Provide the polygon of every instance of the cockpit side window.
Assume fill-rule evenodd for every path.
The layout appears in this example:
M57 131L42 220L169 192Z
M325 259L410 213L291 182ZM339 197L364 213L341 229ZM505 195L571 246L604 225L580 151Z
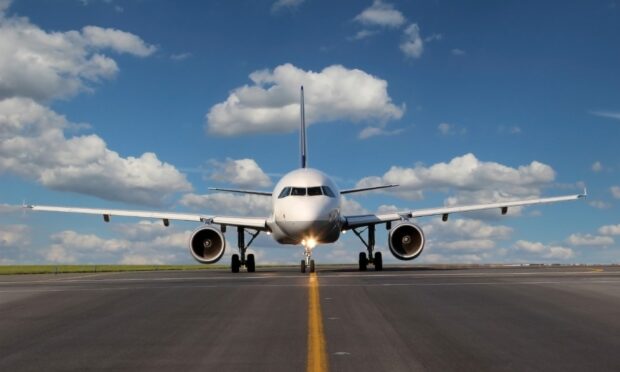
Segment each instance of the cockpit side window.
M291 187L285 187L281 192L278 197L279 199L287 197L290 193L291 189Z
M292 196L305 196L306 194L306 188L293 187L291 193Z
M334 198L335 196L332 190L327 186L322 186L323 194L329 197Z
M322 191L320 186L316 186L318 187L309 187L308 190L308 195L311 196L315 196L322 195Z

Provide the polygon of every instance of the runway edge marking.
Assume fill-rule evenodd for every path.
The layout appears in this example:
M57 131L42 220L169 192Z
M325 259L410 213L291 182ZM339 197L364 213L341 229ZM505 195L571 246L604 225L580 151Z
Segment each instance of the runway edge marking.
M307 367L307 372L317 372L328 371L328 367L326 350L326 346L320 302L319 285L316 273L311 273L309 277L309 291L308 314L308 324Z

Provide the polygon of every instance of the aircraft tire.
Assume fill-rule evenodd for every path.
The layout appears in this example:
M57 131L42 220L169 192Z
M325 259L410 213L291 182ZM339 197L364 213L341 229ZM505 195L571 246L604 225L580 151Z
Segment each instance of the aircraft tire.
M375 252L374 259L374 266L376 271L382 271L383 267L382 257L382 253L380 252Z
M238 273L241 265L240 261L239 256L238 254L233 254L231 260L231 269L232 273Z
M255 258L254 254L248 254L246 262L246 265L247 271L252 273L255 272Z
M359 271L366 271L367 269L368 261L367 256L365 252L360 252L359 255L359 261L358 259L359 267Z
M310 273L314 273L315 271L315 262L314 260L310 260L309 271Z
M305 260L301 260L301 266L300 264L301 273L305 273L306 271L306 265Z

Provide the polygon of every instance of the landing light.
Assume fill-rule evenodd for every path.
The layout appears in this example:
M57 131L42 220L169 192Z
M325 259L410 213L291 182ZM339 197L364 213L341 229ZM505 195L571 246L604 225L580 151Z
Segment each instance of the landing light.
M305 247L312 249L317 246L317 241L313 238L310 238L302 240L302 245Z

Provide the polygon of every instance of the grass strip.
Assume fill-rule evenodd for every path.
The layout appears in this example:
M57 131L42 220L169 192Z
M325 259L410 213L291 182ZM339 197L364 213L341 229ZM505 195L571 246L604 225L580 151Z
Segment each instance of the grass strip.
M195 270L222 269L228 267L224 265L200 265L195 265L0 265L0 275L35 274L50 274L73 273L117 272L142 271L182 270Z

